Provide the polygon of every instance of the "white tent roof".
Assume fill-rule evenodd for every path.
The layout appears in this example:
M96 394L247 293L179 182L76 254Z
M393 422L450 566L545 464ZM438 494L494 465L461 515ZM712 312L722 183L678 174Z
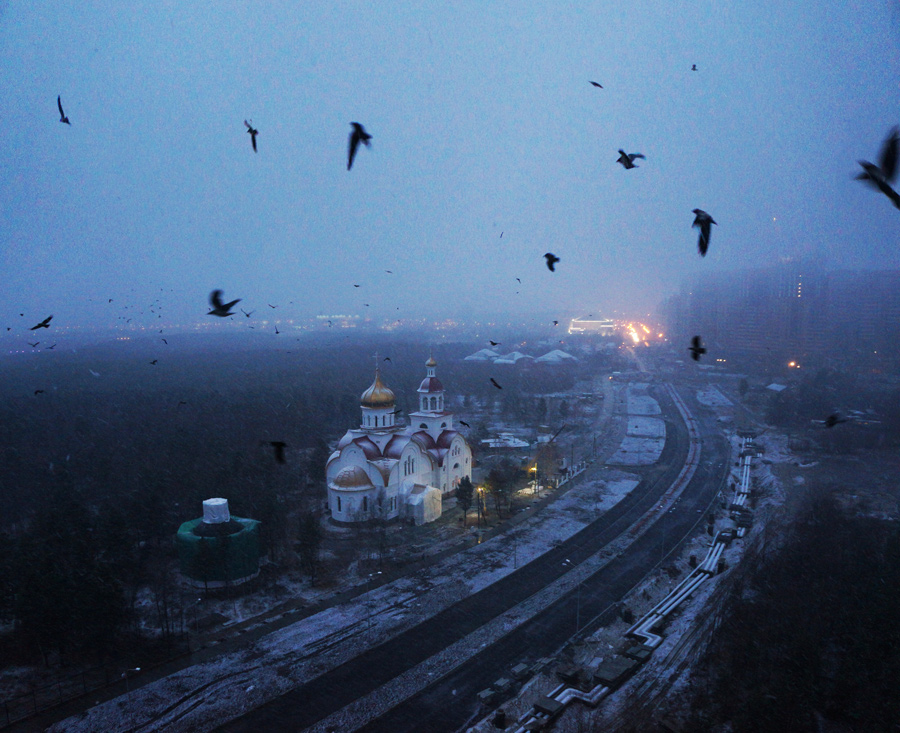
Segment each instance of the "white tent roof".
M464 358L464 360L475 361L493 361L500 356L498 353L486 348Z
M566 361L577 361L577 358L561 350L555 349L542 356L535 359L535 362L546 363L558 363Z

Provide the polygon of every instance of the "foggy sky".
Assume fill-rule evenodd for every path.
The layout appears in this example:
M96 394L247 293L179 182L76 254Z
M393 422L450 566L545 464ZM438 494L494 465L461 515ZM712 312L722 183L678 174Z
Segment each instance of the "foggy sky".
M5 115L0 131L1 331L55 314L54 325L117 325L113 305L163 303L159 325L205 319L208 291L218 287L248 310L278 304L283 317L345 312L382 318L483 316L493 312L556 313L650 309L702 270L755 266L794 255L835 267L897 267L900 214L885 197L852 180L861 157L875 162L887 129L899 122L898 13L883 2L774 3L526 3L66 2L0 5L0 97ZM701 261L691 225L695 206L715 217L709 256ZM351 172L345 170L349 122L360 121L373 136L372 149L361 149ZM615 164L619 147L648 156L634 171ZM253 154L244 118L259 128L259 154ZM543 264L547 250L562 258L554 275ZM60 93L71 127L59 123L56 95Z

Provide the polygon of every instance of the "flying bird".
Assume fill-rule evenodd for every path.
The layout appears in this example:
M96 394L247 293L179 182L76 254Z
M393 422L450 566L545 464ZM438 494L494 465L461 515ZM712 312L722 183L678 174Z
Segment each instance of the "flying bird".
M256 137L258 133L258 130L252 127L251 123L245 119L244 123L247 128L247 133L251 135L251 139L253 151L257 153L257 146Z
M60 122L70 125L70 122L68 118L65 114L62 107L61 103L61 99L58 94L57 102L60 115Z
M692 71L696 71L698 70L696 64L692 64L691 72Z
M36 325L28 329L32 331L42 328L49 328L49 323L53 316L51 315Z
M691 356L694 361L699 361L701 355L706 353L707 349L702 346L700 336L694 336L691 342L692 346L687 349L691 352Z
M159 360L155 359L148 363L151 365L157 365L158 361Z
M889 131L888 137L884 140L879 156L879 162L877 167L885 182L892 183L896 174L896 168L898 153L898 144L900 144L900 132L896 126ZM868 170L857 175L855 179L860 180L868 181L870 185L877 185ZM865 168L868 161L858 161Z
M274 309L278 307L277 305L272 305L267 303L267 304L270 308Z
M896 208L900 209L900 196L883 177L879 168L873 164L861 160L860 163L866 172L867 176L876 187L889 198Z
M555 272L555 264L561 260L552 253L549 252L544 255L546 262L547 267L551 272Z
M385 270L385 272L389 274L393 274L394 273L390 270Z
M711 231L711 224L717 224L707 212L699 209L695 209L691 211L695 214L695 219L691 227L699 227L700 231L698 239L698 248L701 256L705 256L707 252L709 244Z
M382 360L393 363L392 362L390 358L391 357L386 357Z
M835 413L830 415L825 419L824 424L826 428L831 428L840 423L844 423L849 421L848 418L842 417L839 413Z
M269 445L273 447L274 451L275 459L277 463L282 464L286 463L284 450L286 447L286 443L279 441L270 441Z
M167 345L168 345L168 343L166 339L165 338L161 338L162 341Z
M472 427L466 422L462 420L459 420L459 423L464 426L468 428Z
M489 340L490 345L493 346L501 345L501 342L495 342L491 340Z
M277 327L277 325L275 325L275 334L278 335L280 334L280 332Z
M521 285L521 279L517 277L515 278Z
M242 309L240 309L243 314L248 318L256 311L253 311L247 312Z
M590 81L589 83L595 87L597 88L601 88L602 90L603 86L602 85L594 81Z
M93 376L98 378L101 376L100 373L93 371L95 370L89 369L89 371Z
M41 389L37 389L34 391L34 395L37 395L45 392L45 390Z
M361 286L358 284L354 284L353 287L358 288Z
M632 162L636 159L646 159L644 155L640 153L626 153L623 149L618 150L620 156L617 160L618 163L622 164L625 169L630 169L638 167Z
M46 347L45 351L46 350L50 350L54 349L57 344L58 343L54 343L53 345Z
M362 125L356 122L350 122L353 129L350 135L349 140L348 161L347 170L350 170L356 155L358 147L361 141L367 147L371 146L370 141L372 136L367 133Z
M553 320L552 322L554 326L558 326L558 320Z
M226 304L221 301L223 290L217 289L210 294L210 302L212 309L206 314L221 317L235 315L230 309L238 303L242 299L236 299Z
M28 342L31 347L34 348L38 345L39 345L40 342L33 342L35 343Z
M499 389L503 389L502 388L494 379L495 378L490 378L490 381L493 385L494 386Z
M398 415L402 413L404 411L401 409L397 409L391 412L393 413L390 414L397 415Z

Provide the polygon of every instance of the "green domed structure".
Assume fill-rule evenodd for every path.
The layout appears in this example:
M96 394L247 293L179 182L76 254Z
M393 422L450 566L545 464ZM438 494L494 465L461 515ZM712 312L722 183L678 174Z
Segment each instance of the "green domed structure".
M176 538L181 574L197 587L212 588L229 587L247 582L259 574L260 538L260 522L256 520L230 516L227 499L216 498L203 501L204 517L185 522L179 527Z

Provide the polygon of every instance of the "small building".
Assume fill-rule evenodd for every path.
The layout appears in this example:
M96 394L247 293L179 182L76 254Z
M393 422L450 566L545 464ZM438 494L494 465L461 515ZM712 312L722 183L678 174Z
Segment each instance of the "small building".
M223 588L242 584L256 577L259 572L260 540L260 521L231 516L228 507L228 501L223 498L214 498L203 501L203 517L185 522L178 529L176 540L181 574L193 585L200 588Z

